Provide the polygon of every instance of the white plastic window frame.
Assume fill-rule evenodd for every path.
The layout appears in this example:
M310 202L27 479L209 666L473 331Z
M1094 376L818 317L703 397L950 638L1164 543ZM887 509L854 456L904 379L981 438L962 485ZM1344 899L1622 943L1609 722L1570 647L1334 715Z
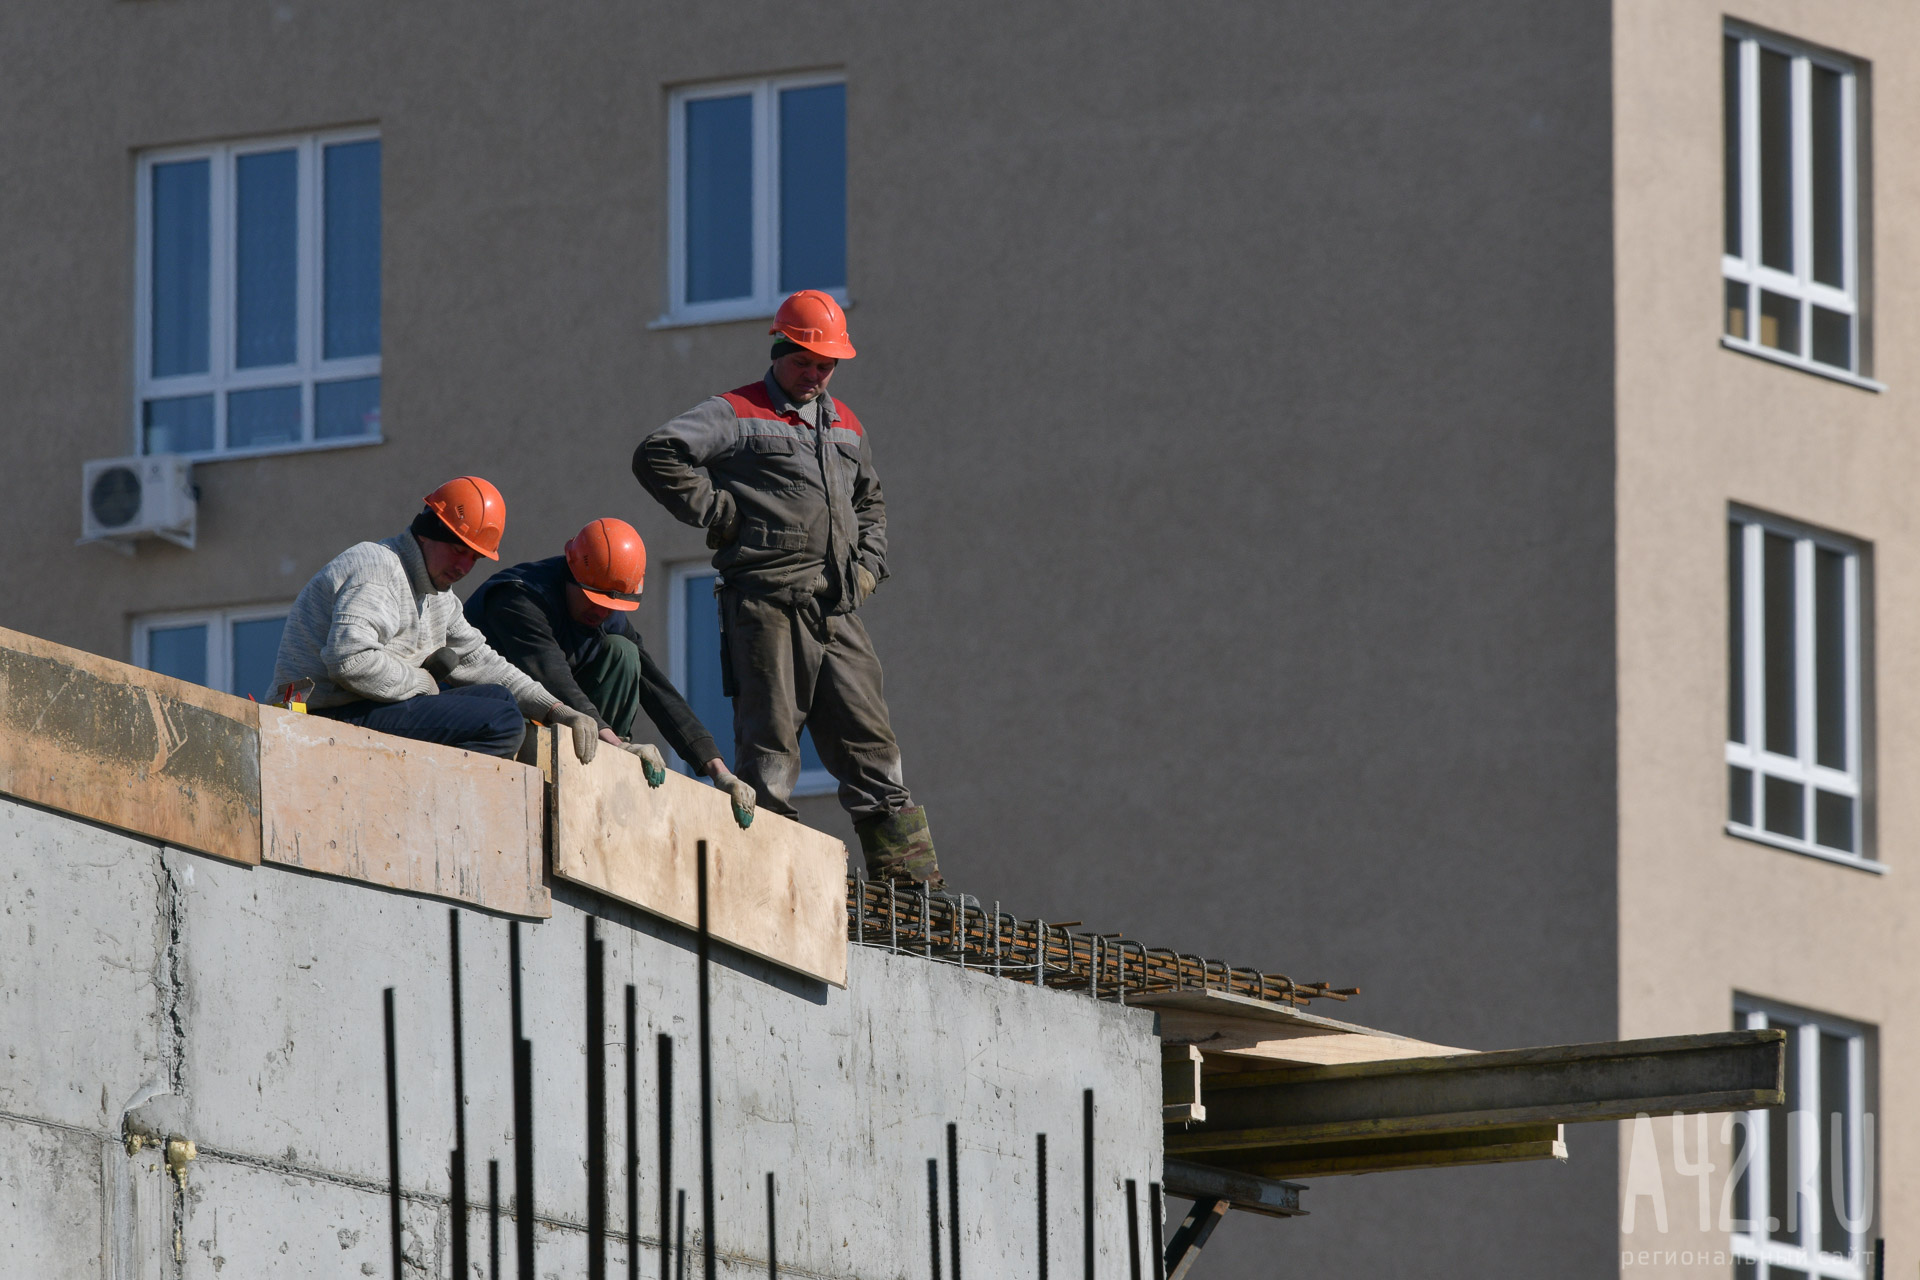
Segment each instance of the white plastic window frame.
M668 628L669 632L668 653L670 678L683 695L688 683L688 636L687 585L703 579L709 591L718 576L716 571L704 563L692 562L673 566L669 574L670 587ZM796 797L831 794L837 790L837 781L824 769L806 769L801 772L792 794ZM676 758L675 767L684 773L692 774L692 767ZM732 743L721 744L724 755L732 756Z
M1722 254L1723 280L1747 288L1746 338L1727 333L1724 300L1722 346L1875 391L1885 387L1860 371L1865 314L1860 303L1858 74L1855 62L1742 24L1727 23L1723 35L1739 42L1740 92L1740 198L1742 255ZM1789 273L1761 264L1760 192L1759 58L1762 48L1791 58L1791 143L1795 271ZM1836 288L1813 280L1811 126L1812 68L1816 65L1841 75L1843 288ZM1793 300L1799 311L1800 351L1788 352L1759 341L1759 294L1762 289ZM1851 316L1849 362L1843 367L1820 363L1811 357L1813 304Z
M150 640L152 631L197 625L206 626L208 687L224 692L233 692L233 661L231 630L235 623L284 619L289 615L292 603L150 614L133 619L132 650L134 666L150 670ZM237 696L260 695L261 690L237 691Z
M1744 721L1747 742L1727 741L1726 764L1752 770L1752 824L1736 823L1730 814L1725 830L1731 835L1875 872L1885 872L1885 865L1868 856L1863 729L1862 547L1854 541L1771 516L1735 507L1727 518L1742 533L1742 605ZM1765 748L1764 537L1768 532L1795 540L1795 756L1785 756ZM1845 730L1848 770L1838 770L1816 763L1814 665L1814 553L1816 546L1844 556L1843 599ZM1767 830L1762 805L1765 779L1769 776L1847 796L1853 801L1853 853L1818 845L1811 835L1798 839ZM1812 798L1803 807L1804 831L1816 830Z
M1733 1229L1728 1247L1735 1258L1755 1265L1754 1280L1770 1280L1776 1268L1802 1274L1809 1280L1868 1280L1868 1230L1873 1212L1869 1163L1876 1136L1866 1097L1868 1086L1868 1027L1744 997L1736 1001L1735 1025L1749 1029L1780 1028L1788 1032L1786 1051L1798 1060L1798 1096L1786 1098L1784 1109L1750 1110L1735 1118L1745 1126L1747 1204L1736 1203L1739 1167L1731 1172L1724 1191ZM1839 1216L1849 1235L1844 1242L1825 1242L1821 1201L1809 1198L1827 1195L1823 1175L1830 1154L1819 1143L1821 1033L1847 1040L1848 1103L1844 1118L1850 1162L1847 1181L1852 1195L1865 1203L1849 1205ZM1789 1144L1791 1151L1814 1153L1814 1164L1794 1180L1793 1206L1804 1243L1795 1245L1773 1240L1769 1231L1772 1175L1769 1126L1779 1123L1796 1125Z
M779 219L780 215L779 96L781 91L847 83L845 71L827 71L685 86L670 92L668 107L668 308L650 328L716 323L773 316L785 295L779 290ZM686 203L686 107L689 102L750 95L753 100L753 293L749 296L692 303L686 302L687 250ZM849 302L845 285L824 290L845 308Z
M145 455L144 404L151 399L210 394L214 404L214 444L211 450L184 452L182 456L201 461L356 447L381 443L384 432L325 440L315 440L315 384L381 375L382 355L324 359L320 356L323 320L322 253L324 194L323 148L333 145L380 139L378 128L364 127L216 144L156 149L139 154L136 177L136 214L135 383L132 410L133 455ZM288 150L297 151L296 306L296 362L289 365L237 369L234 357L237 230L235 167L239 156ZM207 373L152 376L152 171L155 165L197 159L209 160L209 368ZM227 449L227 392L298 382L302 389L302 432L300 441Z

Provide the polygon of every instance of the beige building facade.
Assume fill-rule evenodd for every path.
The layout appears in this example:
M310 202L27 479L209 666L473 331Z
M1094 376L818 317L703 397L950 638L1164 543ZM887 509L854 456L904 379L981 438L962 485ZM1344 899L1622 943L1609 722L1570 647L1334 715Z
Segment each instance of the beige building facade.
M840 288L860 352L833 385L867 425L888 499L892 577L867 606L915 799L926 804L950 881L1014 909L1363 989L1351 1017L1438 1042L1488 1049L1723 1029L1738 1015L1804 1028L1813 1113L1838 1098L1847 1189L1872 1196L1853 1244L1887 1240L1889 1275L1920 1265L1920 1100L1897 1068L1920 1023L1904 879L1920 823L1903 786L1920 733L1907 666L1920 634L1920 531L1908 513L1920 252L1907 228L1920 16L1895 1L1764 0L1735 12L1689 3L859 6L393 3L372 0L14 0L0 14L0 410L7 458L0 625L138 662L200 625L208 681L232 683L259 631L346 544L399 531L429 488L461 472L494 479L509 503L504 562L546 557L594 516L634 522L651 551L640 627L660 661L697 675L703 542L648 500L628 471L639 438L697 400L761 375L772 298L790 284ZM1734 1139L1714 1120L1701 1226L1697 1144L1675 1153L1671 1124L1571 1129L1568 1163L1430 1171L1316 1183L1308 1219L1228 1221L1201 1264L1207 1275L1675 1275L1870 1276L1858 1261L1811 1271L1720 1215ZM80 544L83 467L159 444L192 457L195 546ZM1840 119L1842 143L1738 185L1744 242L1727 251L1727 67L1751 83L1749 166ZM843 86L844 212L797 200L832 172L832 87ZM1800 218L1786 269L1764 245L1780 193ZM1803 644L1790 671L1765 664L1771 624ZM1749 769L1744 835L1731 834L1730 768ZM803 816L849 836L831 794L814 795ZM1729 522L1754 558L1729 592ZM1805 807L1797 837L1779 827L1793 786ZM804 233L842 226L843 262ZM1730 282L1751 292L1730 346ZM1823 280L1836 224L1841 279Z

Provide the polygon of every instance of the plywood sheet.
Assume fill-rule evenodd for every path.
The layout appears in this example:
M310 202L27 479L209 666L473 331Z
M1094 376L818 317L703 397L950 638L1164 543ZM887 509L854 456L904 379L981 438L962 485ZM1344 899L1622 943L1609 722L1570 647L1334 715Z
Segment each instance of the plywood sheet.
M660 789L647 786L640 762L628 752L603 748L590 765L581 765L564 743L554 754L553 823L554 874L692 928L697 924L697 841L705 839L709 848L709 928L713 937L779 965L842 987L847 974L846 849L840 841L762 810L747 831L736 827L726 795L707 785L671 772Z
M513 761L405 739L318 717L262 706L259 731L264 861L446 899L522 918L549 918L552 906L544 878L542 784L539 769Z
M1456 1055L1471 1052L1415 1040L1283 1006L1221 992L1195 991L1144 994L1130 999L1129 1004L1154 1009L1160 1018L1160 1034L1165 1045L1191 1045L1206 1054L1208 1070L1236 1066L1255 1068L1277 1064L1323 1065Z
M0 628L0 792L176 846L251 865L262 859L257 707L254 702Z

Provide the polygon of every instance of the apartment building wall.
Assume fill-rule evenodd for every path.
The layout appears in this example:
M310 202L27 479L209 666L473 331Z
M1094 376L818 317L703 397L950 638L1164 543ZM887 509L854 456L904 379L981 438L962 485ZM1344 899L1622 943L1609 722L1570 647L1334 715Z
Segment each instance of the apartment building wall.
M1877 1117L1876 1235L1888 1239L1887 1275L1913 1271L1920 1190L1914 1082L1900 1067L1920 1036L1912 866L1920 831L1910 780L1920 748L1915 636L1920 635L1920 534L1913 507L1920 335L1920 253L1910 227L1920 170L1907 140L1920 116L1920 14L1900 3L1837 4L1758 1L1732 9L1705 3L1615 5L1615 141L1619 440L1620 1034L1641 1037L1727 1025L1737 997L1753 997L1866 1025L1870 1055L1867 1106ZM1870 325L1877 392L1721 348L1722 30L1731 18L1863 60L1863 208L1869 216ZM1728 835L1728 516L1734 504L1851 537L1865 543L1866 759L1875 873ZM1729 1240L1721 1209L1732 1156L1719 1121L1687 1135L1686 1157L1699 1161L1701 1132L1711 1140L1710 1225L1701 1229L1697 1179L1676 1175L1670 1128L1657 1123L1670 1217L1663 1233L1652 1221L1653 1201L1638 1200L1635 1231L1621 1231L1621 1251L1725 1251ZM1715 1265L1622 1266L1630 1275L1728 1275L1724 1252Z
M1019 909L1365 989L1353 1017L1490 1048L1614 1035L1613 264L1608 7L1594 3L947 6L578 4L27 0L0 12L0 275L14 304L0 318L10 470L0 622L119 657L146 611L284 600L345 543L397 529L429 486L465 470L495 478L509 498L508 561L551 554L586 517L616 513L641 528L656 566L640 625L662 644L664 567L705 553L636 489L626 460L641 432L763 369L764 322L652 329L663 303L666 85L834 66L848 73L850 321L861 352L834 384L868 424L889 500L894 577L868 606L915 795L927 804L950 879ZM384 147L384 444L199 466L200 548L74 549L79 464L130 449L135 155L143 147L377 122ZM1306 1274L1602 1273L1614 1246L1612 1134L1579 1130L1570 1165L1412 1174L1318 1186L1312 1219L1228 1223L1207 1264L1220 1277L1266 1274L1277 1249ZM845 834L831 797L806 815Z

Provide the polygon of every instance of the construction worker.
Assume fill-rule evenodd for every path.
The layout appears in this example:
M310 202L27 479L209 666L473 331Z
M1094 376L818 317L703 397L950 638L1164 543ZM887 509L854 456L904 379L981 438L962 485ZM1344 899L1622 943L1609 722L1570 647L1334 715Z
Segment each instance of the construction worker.
M734 708L735 766L767 809L792 817L791 794L800 770L799 733L807 728L859 837L869 877L941 887L942 883L924 810L913 803L903 780L900 755L883 696L881 667L857 609L887 576L885 508L868 438L854 413L826 391L839 361L855 356L841 307L823 291L805 290L786 298L775 316L770 368L764 378L704 401L645 438L634 454L633 469L641 484L679 520L704 529L720 575L721 669Z
M342 552L308 582L291 608L276 657L273 689L287 701L304 703L310 713L407 738L511 758L521 745L525 716L570 729L575 753L583 763L592 759L599 742L595 720L569 707L493 651L466 619L451 587L469 573L479 555L496 560L504 525L504 502L495 486L480 477L462 476L435 488L407 530L379 542L361 542Z
M657 746L631 740L642 709L679 755L731 796L736 820L743 828L751 824L755 791L728 770L709 731L649 655L627 616L638 607L644 584L647 551L634 527L615 518L590 521L565 547L564 554L499 570L469 597L464 612L492 648L573 709L594 718L600 740L639 756L651 786L664 782L665 762Z

